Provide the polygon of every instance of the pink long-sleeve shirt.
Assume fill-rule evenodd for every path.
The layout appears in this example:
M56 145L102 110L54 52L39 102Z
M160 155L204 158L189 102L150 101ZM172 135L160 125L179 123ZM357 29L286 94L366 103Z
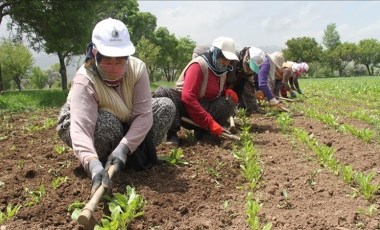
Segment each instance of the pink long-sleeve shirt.
M70 102L71 122L70 127L70 133L74 152L87 172L88 172L88 164L91 159L98 158L94 145L94 132L98 114L98 108L99 98L92 83L83 75L77 74L74 79L70 94L71 99ZM133 102L130 129L122 139L121 143L127 145L132 152L141 144L151 127L153 122L151 95L148 74L145 67L140 78L136 83L133 90ZM120 85L113 89L124 99Z

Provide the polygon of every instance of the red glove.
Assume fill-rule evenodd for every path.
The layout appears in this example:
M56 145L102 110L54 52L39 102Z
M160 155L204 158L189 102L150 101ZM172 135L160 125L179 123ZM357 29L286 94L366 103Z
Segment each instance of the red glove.
M225 91L225 95L228 99L228 97L232 99L232 101L236 104L238 104L238 97L236 93L232 90L230 89L228 89Z
M213 119L209 125L209 128L211 133L217 136L220 136L223 131L223 128L214 120Z

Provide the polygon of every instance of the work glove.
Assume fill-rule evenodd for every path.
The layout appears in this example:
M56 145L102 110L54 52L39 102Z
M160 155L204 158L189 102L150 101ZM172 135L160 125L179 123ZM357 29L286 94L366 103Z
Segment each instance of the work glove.
M269 105L274 106L274 105L278 105L280 102L275 98L273 98L269 101Z
M105 168L106 168L107 171L113 164L115 167L115 173L120 171L125 168L126 160L127 160L127 156L131 154L131 152L129 148L124 144L120 143L113 151L108 157Z
M101 162L97 159L94 159L89 162L89 170L91 174L92 181L91 196L93 195L100 186L101 185L103 185L103 187L108 188L109 186L110 181L108 173L103 167Z
M227 89L225 92L226 99L227 98L231 98L234 103L237 104L238 104L238 97L236 93L232 90L231 89Z
M301 89L297 89L297 91L299 94L303 94L302 90Z
M263 92L261 90L257 90L259 91L256 91L256 98L259 100L264 100L265 97Z
M297 96L295 92L293 91L291 91L290 94L292 98L296 98Z
M209 125L209 129L211 133L219 137L222 133L223 131L223 127L218 124L215 120L212 120Z

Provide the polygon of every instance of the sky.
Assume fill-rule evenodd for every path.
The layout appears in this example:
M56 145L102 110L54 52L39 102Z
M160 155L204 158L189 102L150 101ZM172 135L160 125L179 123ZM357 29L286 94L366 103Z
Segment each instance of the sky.
M291 38L304 37L314 37L318 43L322 45L322 37L328 24L335 23L342 42L357 42L363 39L374 38L380 41L380 1L374 1L149 1L138 1L141 12L149 12L157 17L157 26L165 27L178 37L188 36L198 44L211 44L213 39L219 36L227 36L233 38L239 46L254 46L259 47L276 46L280 48L286 48L285 42Z
M322 38L327 25L335 23L342 42L352 42L356 43L363 39L375 38L380 41L380 1L226 1L154 1L138 0L140 12L149 12L157 17L157 27L165 27L178 38L188 36L198 44L211 44L214 39L220 36L232 37L237 42L237 49L246 46L257 46L269 52L266 47L286 48L285 42L291 38L304 37L314 37L318 43L322 45ZM43 69L54 63L59 62L55 55L35 54L36 62ZM7 37L9 33L6 29L6 22L3 21L0 27L0 38Z

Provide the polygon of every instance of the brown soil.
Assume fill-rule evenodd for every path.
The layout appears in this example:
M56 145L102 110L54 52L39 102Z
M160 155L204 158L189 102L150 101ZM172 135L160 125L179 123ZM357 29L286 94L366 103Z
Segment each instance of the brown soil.
M249 229L246 212L247 184L241 174L239 163L234 158L231 153L234 143L227 139L203 141L199 143L187 137L184 130L181 134L181 147L188 165L177 165L161 164L149 170L140 172L122 172L113 179L112 192L124 193L127 185L135 187L138 194L142 195L146 202L144 216L133 221L128 229ZM342 230L355 229L380 229L380 218L378 213L373 216L363 214L360 210L367 209L372 204L380 210L380 201L378 193L371 203L367 201L328 169L321 167L314 153L292 136L280 132L274 117L254 114L251 118L253 141L261 156L263 173L259 188L253 193L261 202L260 220L263 224L272 222L272 229L338 229ZM9 220L1 225L1 230L22 229L80 229L76 222L72 221L67 209L74 201L89 201L91 182L70 149L60 155L56 153L55 146L62 146L54 127L38 131L32 131L33 127L42 127L46 118L56 118L58 109L37 112L11 113L3 113L0 117L0 160L1 164L0 187L0 210L4 212L8 204L23 205L16 217ZM348 134L339 133L317 121L298 115L294 120L294 125L314 134L320 143L332 146L335 150L335 157L342 163L350 164L356 169L367 173L373 171L380 173L379 145L375 143L367 144ZM26 190L33 191L37 190L43 184L46 192L40 203L32 206L26 205L30 198ZM70 179L60 187L54 190L50 182L58 176L66 176ZM171 146L163 144L158 147L159 156L170 154ZM96 215L98 220L107 211L102 204L97 208ZM379 182L379 174L374 179Z

